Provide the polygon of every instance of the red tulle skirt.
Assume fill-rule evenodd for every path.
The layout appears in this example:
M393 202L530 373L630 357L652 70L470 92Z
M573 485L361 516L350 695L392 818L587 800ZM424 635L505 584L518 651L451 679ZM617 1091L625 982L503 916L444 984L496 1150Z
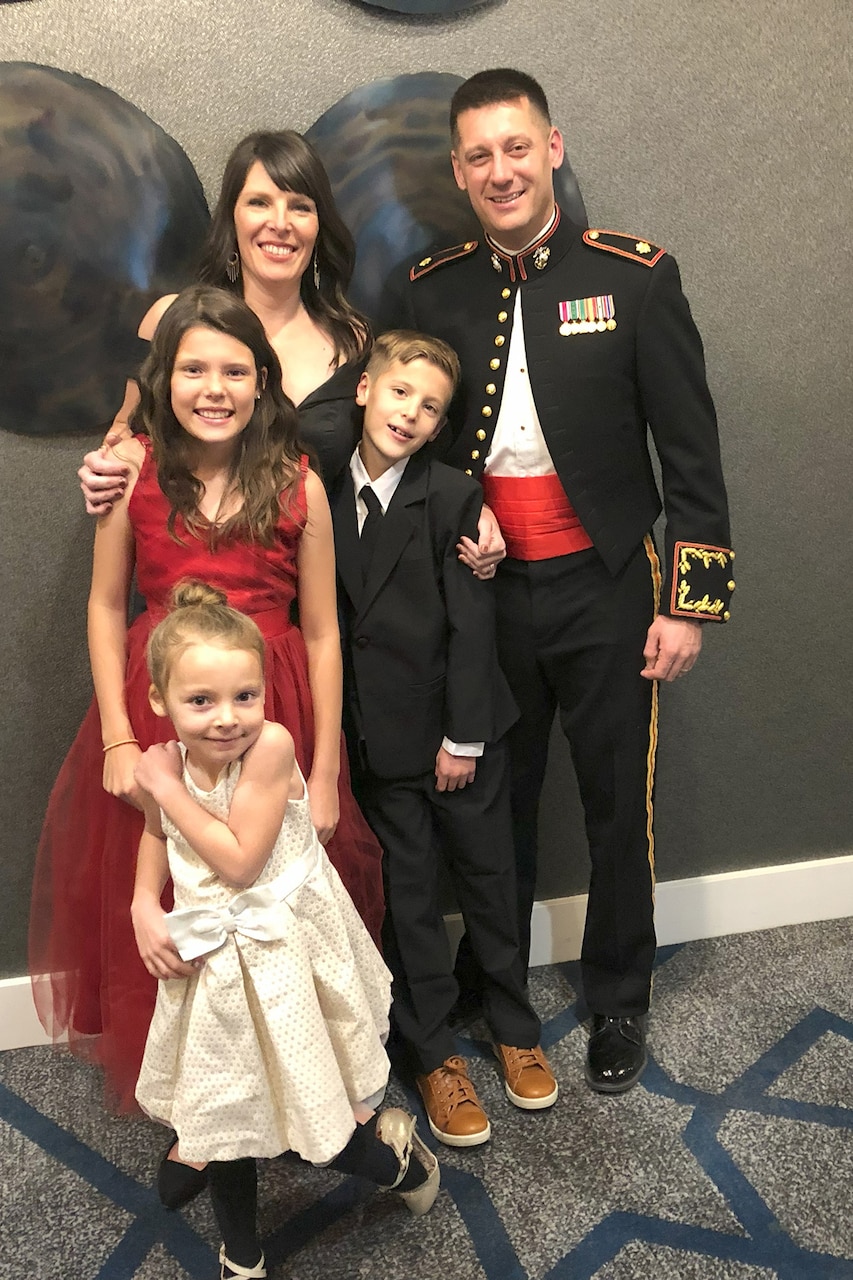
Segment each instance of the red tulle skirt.
M136 1111L134 1092L158 985L139 959L130 918L137 851L143 825L142 813L102 790L103 755L99 712L93 701L51 793L36 860L30 917L29 956L35 1003L44 1027L55 1040L67 1036L72 1051L104 1067L108 1101L118 1111ZM280 609L256 617L266 638L266 717L285 725L294 737L297 759L306 777L311 771L314 725L303 636ZM342 743L339 826L326 850L374 940L378 942L384 908L381 871L381 850L351 795L346 757ZM128 715L141 748L175 737L170 721L155 716L148 702L149 679L144 651L152 622L145 613L129 629L126 686Z

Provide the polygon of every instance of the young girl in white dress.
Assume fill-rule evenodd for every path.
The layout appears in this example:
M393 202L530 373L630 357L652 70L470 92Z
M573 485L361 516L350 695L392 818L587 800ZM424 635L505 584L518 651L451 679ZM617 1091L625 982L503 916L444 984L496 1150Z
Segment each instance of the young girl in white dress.
M148 647L152 709L172 721L179 740L150 746L136 766L136 780L144 795L145 827L139 850L132 918L140 954L148 970L161 980L137 1089L137 1100L147 1113L177 1131L183 1160L208 1163L213 1208L222 1236L221 1278L266 1276L256 1223L257 1179L255 1159L293 1150L305 1159L397 1189L414 1214L427 1212L439 1189L438 1163L416 1134L414 1118L396 1108L376 1113L390 1070L385 1049L391 978L316 835L291 736L284 727L264 720L264 641L254 621L227 606L224 594L202 584L185 582L175 589L173 611L153 630ZM170 874L174 883L175 910L164 914L159 899Z

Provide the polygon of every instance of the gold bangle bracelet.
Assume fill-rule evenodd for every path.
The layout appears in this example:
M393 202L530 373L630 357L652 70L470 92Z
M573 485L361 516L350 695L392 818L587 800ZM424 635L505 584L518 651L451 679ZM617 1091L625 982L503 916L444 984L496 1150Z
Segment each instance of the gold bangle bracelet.
M139 745L138 740L134 737L129 737L131 738L122 739L104 746L102 749L104 753L122 745L133 744Z

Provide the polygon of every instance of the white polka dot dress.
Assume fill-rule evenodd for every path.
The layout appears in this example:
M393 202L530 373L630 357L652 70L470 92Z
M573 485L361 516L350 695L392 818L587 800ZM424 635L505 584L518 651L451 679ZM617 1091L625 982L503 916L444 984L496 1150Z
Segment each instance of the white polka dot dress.
M197 976L161 981L136 1092L145 1112L178 1131L183 1159L196 1161L276 1156L289 1148L315 1164L328 1162L343 1148L354 1130L353 1105L369 1098L374 1105L387 1083L389 1064L383 1045L388 1031L391 977L335 871L318 843L306 798L288 802L282 828L257 887L277 879L287 867L314 850L317 857L306 879L275 909L276 929L284 936L264 942L236 930L206 956ZM225 908L236 896L195 853L163 815L177 910L192 907ZM210 792L201 791L184 770L185 785L200 805L219 818L226 818L240 773L238 761Z

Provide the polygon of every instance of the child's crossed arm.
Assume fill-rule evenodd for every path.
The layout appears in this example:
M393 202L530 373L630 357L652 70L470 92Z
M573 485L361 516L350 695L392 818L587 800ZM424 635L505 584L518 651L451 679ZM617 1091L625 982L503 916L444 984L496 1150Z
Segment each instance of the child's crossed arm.
M137 765L136 778L140 786L150 794L200 858L225 882L236 889L245 889L254 883L267 861L282 824L287 803L293 787L295 757L292 737L283 726L266 721L259 737L242 758L241 775L234 792L227 820L217 818L204 809L188 792L182 778L182 761L177 743L156 744L146 751Z

